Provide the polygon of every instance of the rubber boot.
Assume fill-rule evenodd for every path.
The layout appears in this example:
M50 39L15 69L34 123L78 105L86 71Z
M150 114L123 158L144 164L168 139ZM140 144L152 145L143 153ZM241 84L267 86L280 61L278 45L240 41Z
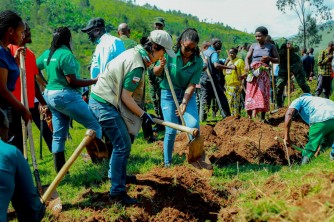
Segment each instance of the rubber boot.
M53 153L54 162L55 170L58 173L61 169L65 163L65 156L64 152L59 152L57 153Z

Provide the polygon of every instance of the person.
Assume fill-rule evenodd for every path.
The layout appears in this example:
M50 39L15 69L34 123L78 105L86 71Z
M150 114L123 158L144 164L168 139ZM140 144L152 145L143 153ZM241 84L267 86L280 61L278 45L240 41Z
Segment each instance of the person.
M279 71L276 84L276 93L277 107L279 108L283 107L284 103L284 88L288 81L287 55L288 47L290 48L290 70L297 82L300 87L304 93L310 93L310 88L306 81L307 76L304 70L302 61L299 55L299 47L290 43L284 38L277 40L279 47L278 51L280 58L279 67Z
M118 38L113 36L106 32L105 21L101 18L94 18L90 20L85 28L81 29L82 32L87 33L89 40L95 44L97 44L93 55L91 64L90 69L91 78L95 78L101 73L103 73L108 63L119 55L125 50L124 43Z
M177 40L175 48L176 56L174 59L171 55L167 55L159 60L154 68L154 74L158 76L162 74L165 66L166 65L170 74L171 81L180 106L180 113L175 114L177 109L173 98L170 86L167 79L166 75L163 76L163 80L160 84L161 89L161 104L164 120L169 122L180 123L180 118L176 115L183 115L186 127L199 128L198 113L196 103L195 87L199 82L203 66L203 61L200 56L198 46L199 40L199 36L196 30L192 28L187 28L182 33ZM164 167L170 167L172 163L172 154L174 145L174 141L176 137L176 130L169 127L165 127L164 148Z
M235 66L235 69L226 69L226 71L224 71L226 84L226 95L230 110L232 116L240 116L241 93L241 81L244 75L244 71L245 65L243 60L237 57L238 50L236 48L232 48L227 52L229 53L229 57L230 59L227 65L228 66Z
M45 69L48 77L48 83L44 92L44 96L47 104L52 114L53 133L52 150L54 161L55 169L58 173L65 163L65 156L64 152L65 148L65 143L69 129L70 119L73 119L87 128L95 131L97 139L101 139L102 134L101 127L93 115L88 106L82 98L80 88L97 83L97 78L91 79L80 79L80 67L78 62L71 51L71 33L68 27L61 27L54 30L50 49L46 50L37 60L37 65L40 70Z
M8 45L12 55L14 56L19 47L25 47L25 65L27 94L29 110L32 114L32 118L36 126L40 129L41 120L40 122L39 102L46 110L47 108L46 103L42 95L39 87L35 80L35 76L39 75L39 71L36 64L36 58L34 53L30 49L26 47L26 44L32 43L30 27L27 22L24 22L25 26L25 37L20 45ZM43 130L42 134L47 145L51 153L52 151L52 133L47 124L45 120L42 121L43 126ZM20 143L19 147L23 147L22 134L21 123L20 118L16 118L12 121L17 121L16 125L18 126L15 133L17 135L19 135L15 138L21 140L15 144ZM21 83L20 76L16 82L15 89L12 94L17 98L17 100L21 101ZM50 116L50 112L46 112L48 115L48 119Z
M313 96L309 93L304 93L298 98L293 101L289 107L285 115L285 139L287 143L291 143L290 134L290 130L291 126L292 118L297 111L306 123L310 125L309 140L304 149L302 153L302 158L301 165L308 163L311 158L313 157L321 143L325 146L331 146L334 142L334 102L328 99L320 98Z
M16 138L13 141L15 146L21 150L23 150L22 139L18 138L22 133L21 128L20 119L14 117L18 116L22 117L26 124L31 120L31 112L19 101L16 98L12 93L15 89L15 85L20 73L18 65L20 60L20 55L24 48L22 47L18 48L14 56L13 56L8 48L8 44L20 45L23 40L25 27L21 17L13 11L6 10L0 13L0 107L6 114L9 121L9 134L10 138ZM17 132L21 132L19 135L16 135Z
M308 55L307 50L306 48L303 48L301 52L302 56L301 60L302 60L303 67L306 75L306 80L312 80L313 76L314 59L314 57L312 60L311 56Z
M266 41L266 38L268 34L268 31L266 27L260 26L255 31L255 36L257 43L252 44L249 50L245 60L245 73L252 77L247 79L246 93L245 104L245 108L247 112L249 118L255 118L257 113L261 111L261 120L265 122L265 113L269 111L270 107L270 90L269 67L269 62L276 63L280 62L279 57L276 47L272 44ZM257 70L257 76L254 75L255 70ZM252 69L252 75L248 74Z
M7 221L7 212L10 200L16 212L18 221L41 221L45 213L45 207L42 203L33 182L29 165L23 156L21 152L12 145L7 144L9 123L4 112L0 108L0 185L0 221Z
M124 46L126 50L135 47L137 44L137 42L131 39L130 38L130 30L129 26L125 23L121 23L118 27L118 34L119 38L123 41L124 45Z
M203 51L203 55L208 61L208 69L211 75L219 98L216 98L213 89L212 84L206 72L201 79L201 103L202 105L200 113L200 121L205 121L208 113L211 102L214 98L219 99L223 110L226 116L230 116L231 115L229 107L224 91L222 80L224 78L222 72L223 69L234 69L236 66L226 66L219 63L219 56L218 51L222 49L222 44L221 40L217 38L213 38L211 41L211 46L209 46L207 50Z
M334 41L330 41L328 44L327 48L320 52L318 56L318 81L316 90L315 94L316 96L320 96L323 91L325 98L329 98L331 93L331 89L332 79L331 75L332 73L332 64L334 48Z
M148 71L148 76L149 82L151 86L149 89L149 93L152 100L155 113L158 118L163 119L163 115L160 104L161 98L161 91L160 84L162 80L163 75L159 76L155 76L153 72L153 68L149 68ZM165 127L157 124L153 129L152 131L149 126L144 126L143 124L143 130L144 138L146 138L149 143L156 141L156 138L152 135L154 130L155 132L160 132L165 130ZM153 22L154 26L154 30L164 30L165 24L165 19L161 17L156 17Z
M313 52L314 52L314 50L311 46L311 48L309 48L307 54L309 55L311 62L311 67L312 65L310 76L309 81L312 81L315 75L314 70L314 64L315 64Z
M108 64L104 73L100 74L99 78L95 86L92 90L91 97L89 101L89 105L95 116L98 120L107 136L110 140L114 148L110 159L111 185L109 197L112 201L116 201L122 204L136 204L137 200L127 195L125 186L126 180L126 170L128 158L131 150L131 138L136 136L141 126L141 120L152 125L153 121L151 115L147 113L143 110L144 100L144 74L146 69L160 58L163 57L166 51L172 58L175 53L171 50L173 44L170 35L166 32L162 30L156 30L151 32L149 37L141 39L141 44L131 49L127 50Z

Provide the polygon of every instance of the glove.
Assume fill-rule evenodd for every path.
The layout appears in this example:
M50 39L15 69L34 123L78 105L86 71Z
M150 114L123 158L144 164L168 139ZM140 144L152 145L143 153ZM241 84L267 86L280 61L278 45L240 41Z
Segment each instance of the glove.
M143 121L144 124L155 124L155 121L154 123L153 118L155 118L155 116L151 114L149 114L146 112L144 112L140 117Z

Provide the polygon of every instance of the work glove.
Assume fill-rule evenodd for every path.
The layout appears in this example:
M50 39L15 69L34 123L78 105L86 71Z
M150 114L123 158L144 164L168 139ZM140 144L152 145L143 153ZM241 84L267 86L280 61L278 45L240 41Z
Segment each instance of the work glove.
M151 114L149 114L146 112L144 112L140 117L143 121L144 124L155 124L155 121L154 123L153 118L157 118L153 115Z

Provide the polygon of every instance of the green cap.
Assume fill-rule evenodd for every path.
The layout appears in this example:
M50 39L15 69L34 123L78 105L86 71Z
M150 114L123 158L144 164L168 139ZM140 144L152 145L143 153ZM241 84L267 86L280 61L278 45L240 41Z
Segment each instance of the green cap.
M165 26L165 22L164 18L160 17L155 17L154 20L154 24L160 24L164 26Z

